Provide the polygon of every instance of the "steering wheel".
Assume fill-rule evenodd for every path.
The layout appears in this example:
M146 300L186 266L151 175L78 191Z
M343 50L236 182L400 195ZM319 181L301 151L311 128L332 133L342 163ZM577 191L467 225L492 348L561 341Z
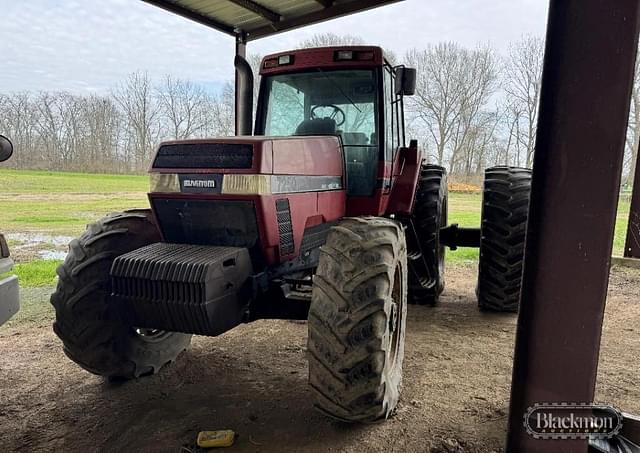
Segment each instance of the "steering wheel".
M324 118L328 118L332 119L336 122L336 126L338 127L344 124L346 120L346 116L344 111L339 107L335 105L331 104L321 104L314 106L311 110L311 116L310 114L312 120ZM328 108L333 109L328 116L320 116L316 114L316 110L322 108ZM339 118L340 120L336 119Z

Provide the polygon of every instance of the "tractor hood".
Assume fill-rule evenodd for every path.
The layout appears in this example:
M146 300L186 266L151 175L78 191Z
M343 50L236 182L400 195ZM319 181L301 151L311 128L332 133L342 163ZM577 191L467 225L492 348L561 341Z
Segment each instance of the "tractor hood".
M293 259L314 249L327 233L329 223L344 216L346 198L343 149L337 136L304 136L282 137L244 136L181 141L165 142L158 147L151 169L151 187L149 199L164 242L210 246L248 248L254 268L257 272L266 264L271 265Z
M338 138L331 136L307 136L303 137L236 137L164 142L158 148L151 167L151 192L176 193L241 194L272 194L341 189L344 185L342 149Z

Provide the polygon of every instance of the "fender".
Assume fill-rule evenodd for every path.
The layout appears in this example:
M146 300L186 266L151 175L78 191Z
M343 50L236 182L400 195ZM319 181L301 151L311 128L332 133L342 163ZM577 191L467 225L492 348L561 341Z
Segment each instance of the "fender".
M409 215L412 213L415 199L416 190L423 160L422 152L418 148L416 141L411 141L409 147L400 147L393 165L393 182L386 214L400 214Z

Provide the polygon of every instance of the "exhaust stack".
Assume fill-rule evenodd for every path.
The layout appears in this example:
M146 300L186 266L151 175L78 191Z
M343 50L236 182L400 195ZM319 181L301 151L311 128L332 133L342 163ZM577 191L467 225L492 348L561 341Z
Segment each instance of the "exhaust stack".
M254 76L251 67L245 58L236 54L234 63L238 80L236 98L236 135L241 136L252 135L252 121L253 99Z

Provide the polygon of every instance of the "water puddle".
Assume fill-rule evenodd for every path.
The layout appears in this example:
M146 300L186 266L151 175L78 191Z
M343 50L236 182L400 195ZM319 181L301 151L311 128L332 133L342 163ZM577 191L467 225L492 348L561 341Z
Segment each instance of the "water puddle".
M10 245L11 254L15 262L30 262L37 259L44 260L64 260L67 254L68 246L69 242L75 238L62 235L51 235L35 233L10 233L5 235L8 240L15 243Z
M40 257L44 260L63 260L67 257L67 252L65 251L49 250L45 250L43 251L39 251L38 253Z
M48 244L57 247L65 247L75 238L71 236L57 235L58 236L34 233L10 233L5 235L7 239L22 243L18 247L31 247L43 244Z

